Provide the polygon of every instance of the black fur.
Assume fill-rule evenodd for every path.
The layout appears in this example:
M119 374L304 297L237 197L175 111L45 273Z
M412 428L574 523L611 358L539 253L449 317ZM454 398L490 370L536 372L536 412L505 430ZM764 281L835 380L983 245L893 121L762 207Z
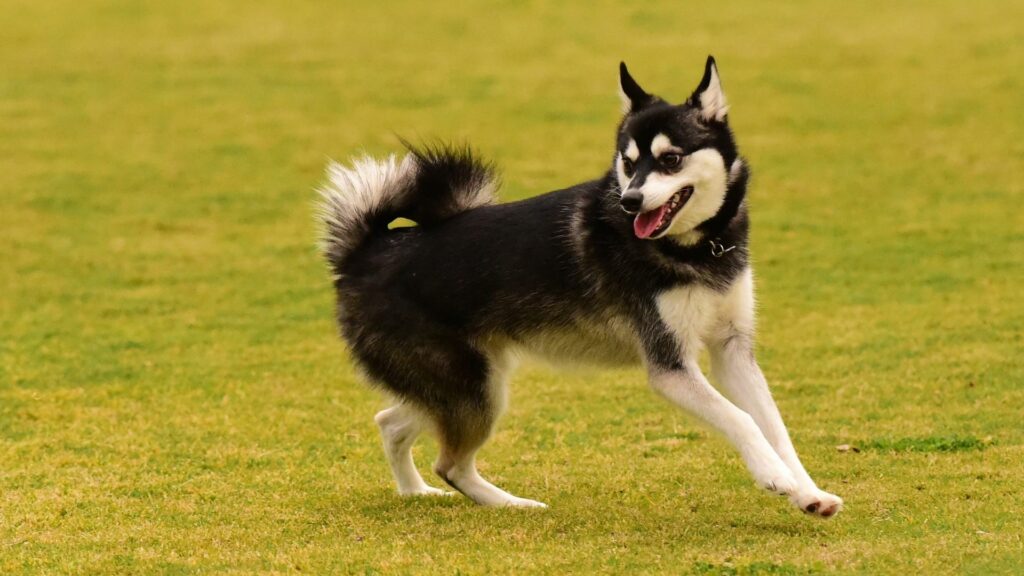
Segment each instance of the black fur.
M635 111L646 106L659 99L643 90L631 76L624 61L620 63L620 85L623 92L630 101L630 111Z
M393 214L388 223L396 216L404 217L421 224L433 224L446 219L466 209L466 196L485 188L497 188L497 178L493 165L475 157L469 146L455 147L440 144L429 146L417 147L403 141L408 151L416 158L417 169L415 179L411 186L413 193L407 206Z

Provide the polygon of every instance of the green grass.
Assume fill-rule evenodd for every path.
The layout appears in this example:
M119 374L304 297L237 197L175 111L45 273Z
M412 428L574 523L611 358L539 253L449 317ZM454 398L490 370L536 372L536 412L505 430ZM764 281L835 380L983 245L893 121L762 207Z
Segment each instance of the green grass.
M881 438L870 441L865 445L869 449L897 452L950 452L980 450L984 450L987 444L984 440L972 437L949 436L951 437L901 438L897 439L887 438Z
M938 574L1024 571L1024 428L1024 302L1024 51L1022 2L709 3L705 7L625 2L444 4L415 2L328 4L270 1L257 3L0 1L0 315L0 574L415 573ZM753 249L759 280L761 360L804 461L822 486L845 497L846 511L827 522L803 516L782 500L757 491L733 451L649 393L639 370L562 372L530 364L514 378L511 409L481 457L483 474L517 494L546 501L552 509L539 513L477 508L463 499L403 500L394 495L371 417L383 401L358 381L336 336L328 276L315 252L312 204L326 158L398 150L397 136L469 140L504 168L504 199L528 196L597 176L609 162L617 113L616 66L624 58L644 86L678 100L689 94L710 51L719 61L740 144L752 164ZM427 441L416 449L425 472L437 448Z

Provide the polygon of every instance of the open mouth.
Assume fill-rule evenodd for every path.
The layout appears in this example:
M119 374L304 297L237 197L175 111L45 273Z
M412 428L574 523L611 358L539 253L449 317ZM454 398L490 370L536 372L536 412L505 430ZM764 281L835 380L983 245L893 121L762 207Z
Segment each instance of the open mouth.
M687 185L677 192L666 202L657 208L638 214L634 220L634 231L637 238L645 239L658 236L667 230L671 224L675 216L685 205L694 192L693 186Z

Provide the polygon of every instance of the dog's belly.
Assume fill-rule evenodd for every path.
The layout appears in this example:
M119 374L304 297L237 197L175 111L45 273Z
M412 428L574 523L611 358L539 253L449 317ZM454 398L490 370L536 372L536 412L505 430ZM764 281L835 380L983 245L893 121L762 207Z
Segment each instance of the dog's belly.
M640 360L639 347L631 330L620 319L600 320L578 322L574 327L543 330L531 334L518 342L518 346L523 352L557 364L587 364L609 366L636 365Z

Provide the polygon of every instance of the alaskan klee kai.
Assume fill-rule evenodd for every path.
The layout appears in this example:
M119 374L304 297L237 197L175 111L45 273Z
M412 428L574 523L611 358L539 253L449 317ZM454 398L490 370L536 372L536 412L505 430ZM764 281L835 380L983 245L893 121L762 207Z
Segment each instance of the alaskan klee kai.
M543 507L543 503L510 495L479 476L474 460L506 404L506 382L520 352L586 361L642 364L654 391L724 435L739 452L758 485L785 496L804 512L828 518L842 509L842 499L819 488L802 466L754 356L754 285L748 250L747 162L740 156L727 120L728 107L714 59L709 56L700 85L684 103L675 105L643 90L621 64L620 85L624 110L609 171L595 180L518 202L496 203L494 171L466 149L410 147L403 159L358 159L349 168L331 163L322 193L325 255L333 272L341 332L360 368L372 383L393 396L395 404L375 416L400 494L445 494L425 483L412 462L411 446L423 429L437 434L441 451L433 469L447 484L481 505ZM702 349L709 349L712 375L724 394L711 385L698 365ZM399 216L415 221L416 226L388 229Z

